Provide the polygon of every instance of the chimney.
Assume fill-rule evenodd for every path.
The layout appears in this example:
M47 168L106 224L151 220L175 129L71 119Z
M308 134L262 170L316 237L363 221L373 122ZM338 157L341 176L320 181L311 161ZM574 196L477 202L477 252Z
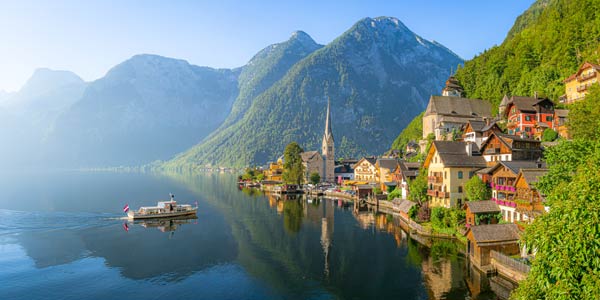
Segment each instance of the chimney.
M466 145L466 150L467 156L472 156L473 149L472 142L467 142Z

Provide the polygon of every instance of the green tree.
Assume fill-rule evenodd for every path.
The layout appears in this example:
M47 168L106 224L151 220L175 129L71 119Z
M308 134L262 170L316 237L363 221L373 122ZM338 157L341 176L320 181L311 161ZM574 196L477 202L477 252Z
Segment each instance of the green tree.
M465 185L465 190L466 196L469 201L485 200L489 200L491 197L491 189L476 175L469 179Z
M292 142L285 147L284 154L284 170L282 175L283 179L286 183L295 184L301 184L304 180L304 167L302 163L301 154L303 150L296 142Z
M600 217L600 175L598 146L596 151L594 159L579 166L573 174L572 181L562 181L546 196L551 208L548 213L537 218L526 230L525 241L527 245L536 249L536 256L532 263L532 267L526 279L519 286L512 297L516 299L597 299L600 294Z
M394 189L394 190L389 193L388 192L387 198L388 200L392 200L396 198L401 198L402 194L401 190L399 189Z
M550 142L555 141L558 137L558 133L552 129L548 128L546 129L545 129L542 135L542 142Z
M418 176L414 179L409 182L409 199L416 202L420 205L427 201L427 180L426 175L427 173L425 169L421 169Z
M310 174L310 182L315 185L319 183L321 179L321 177L319 173L318 172L314 172Z
M570 106L569 116L569 120L567 124L570 133L574 139L585 139L597 141L600 140L600 86L594 84L590 89L589 93L586 96L583 101L576 102Z

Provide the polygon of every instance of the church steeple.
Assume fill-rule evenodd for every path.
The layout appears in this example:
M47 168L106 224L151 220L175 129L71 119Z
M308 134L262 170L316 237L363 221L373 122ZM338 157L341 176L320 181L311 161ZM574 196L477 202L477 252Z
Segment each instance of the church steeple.
M326 121L322 144L322 154L324 162L324 172L323 180L327 182L335 182L334 174L335 164L334 155L335 151L334 146L334 140L332 132L331 123L331 115L330 100L328 97L328 101L326 115Z
M326 120L324 137L325 139L329 139L333 140L333 136L331 128L331 123L330 118L331 120L330 107L330 100L328 97L328 102L326 116Z

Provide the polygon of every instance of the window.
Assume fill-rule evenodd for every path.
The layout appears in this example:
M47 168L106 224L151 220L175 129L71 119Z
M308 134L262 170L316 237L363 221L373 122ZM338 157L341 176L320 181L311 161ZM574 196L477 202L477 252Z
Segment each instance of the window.
M525 121L531 121L531 117L527 115L526 117L525 115Z
M458 171L458 179L463 179L463 172L462 171Z
M462 186L458 186L458 193L462 193L463 191L463 187Z
M552 121L553 119L553 117L551 116L546 116L546 121Z
M475 172L471 171L469 173L469 179L471 179L473 177L474 173Z
M531 128L529 127L525 127L525 132L531 132Z

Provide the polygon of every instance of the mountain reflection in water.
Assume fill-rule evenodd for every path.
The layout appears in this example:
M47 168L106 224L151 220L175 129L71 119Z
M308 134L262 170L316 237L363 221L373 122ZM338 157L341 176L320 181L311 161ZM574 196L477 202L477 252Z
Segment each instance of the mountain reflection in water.
M408 234L404 224L397 219L386 215L370 213L355 214L341 201L316 198L269 196L253 190L238 190L234 176L225 173L195 176L178 174L167 176L136 174L90 174L46 179L53 187L43 200L36 197L28 197L31 207L36 207L36 201L44 201L51 208L53 199L59 199L62 206L86 199L80 194L65 196L70 184L87 183L101 185L94 190L113 190L116 183L128 186L128 201L133 208L155 200L145 192L151 187L158 195L173 191L182 199L198 199L198 218L190 220L150 220L130 222L120 219L123 197L105 197L102 203L90 202L88 213L72 212L66 217L61 211L31 212L0 211L0 264L8 267L0 269L0 299L23 299L36 298L31 290L46 290L42 298L101 299L114 296L114 289L134 289L140 292L130 298L148 299L164 295L176 298L245 299L302 299L313 298L358 299L391 298L414 299L497 299L491 290L497 285L476 271L470 270L459 250L461 246L448 241L415 240ZM80 282L68 291L55 288L74 281ZM25 225L23 220L38 220L35 226ZM0 208L14 209L0 199ZM123 223L128 224L128 230L124 230Z

